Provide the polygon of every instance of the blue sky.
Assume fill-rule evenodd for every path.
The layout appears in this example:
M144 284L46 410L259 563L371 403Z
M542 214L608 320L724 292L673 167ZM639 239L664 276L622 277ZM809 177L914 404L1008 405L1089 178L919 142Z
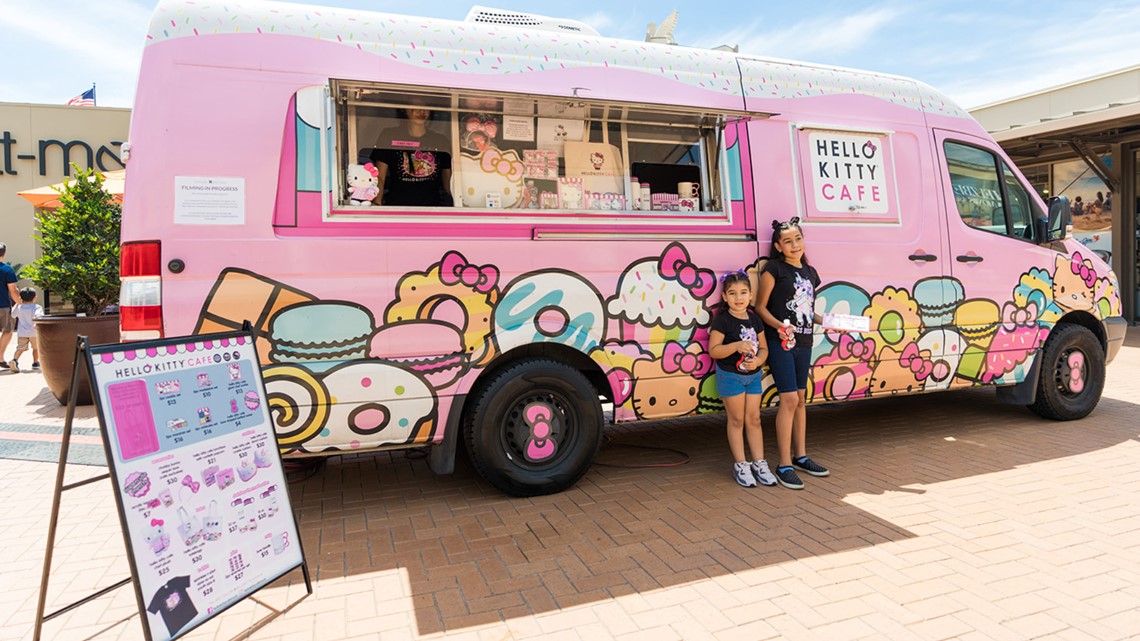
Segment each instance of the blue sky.
M856 2L801 0L796 2L705 0L526 0L481 0L484 6L576 19L592 25L606 36L643 40L648 22L659 23L674 8L680 12L675 37L680 45L703 47L732 43L751 54L872 70L917 78L941 90L968 108L1126 67L1140 64L1140 3L1133 0L1102 0L1098 2L942 0ZM0 101L61 104L96 83L99 106L131 107L146 28L155 0L0 0L0 58L5 64L0 79ZM396 2L390 0L325 0L305 3L384 12L425 15L461 20L475 2L459 0Z

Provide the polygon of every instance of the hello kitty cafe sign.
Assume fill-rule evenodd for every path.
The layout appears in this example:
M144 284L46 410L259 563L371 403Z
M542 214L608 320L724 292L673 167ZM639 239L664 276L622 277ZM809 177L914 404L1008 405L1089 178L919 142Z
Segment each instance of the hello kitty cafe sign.
M894 187L893 167L890 155L890 134L806 129L799 132L798 139L808 218L867 219L881 221L885 218L895 219L892 198Z

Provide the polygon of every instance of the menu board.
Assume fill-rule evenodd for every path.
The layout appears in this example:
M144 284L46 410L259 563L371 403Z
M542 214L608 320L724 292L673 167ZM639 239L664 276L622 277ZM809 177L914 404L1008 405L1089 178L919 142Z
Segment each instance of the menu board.
M140 605L148 639L175 639L304 562L252 336L247 333L228 333L155 341L89 347L90 373Z

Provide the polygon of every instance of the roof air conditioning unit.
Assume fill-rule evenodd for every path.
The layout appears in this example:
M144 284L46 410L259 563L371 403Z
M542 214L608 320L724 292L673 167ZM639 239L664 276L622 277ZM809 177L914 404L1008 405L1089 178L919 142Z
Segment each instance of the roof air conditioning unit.
M596 29L580 21L558 18L554 18L532 14L491 8L475 5L469 12L465 18L465 22L500 25L513 27L597 36L601 35Z

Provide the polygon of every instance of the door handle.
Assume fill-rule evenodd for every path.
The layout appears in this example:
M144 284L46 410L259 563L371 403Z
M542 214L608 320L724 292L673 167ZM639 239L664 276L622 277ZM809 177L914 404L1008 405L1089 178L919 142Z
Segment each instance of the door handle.
M983 257L974 255L960 255L956 257L956 261L963 263L976 263L984 261Z
M908 256L909 260L917 262L932 262L938 260L937 256L931 254L927 254L912 254Z

